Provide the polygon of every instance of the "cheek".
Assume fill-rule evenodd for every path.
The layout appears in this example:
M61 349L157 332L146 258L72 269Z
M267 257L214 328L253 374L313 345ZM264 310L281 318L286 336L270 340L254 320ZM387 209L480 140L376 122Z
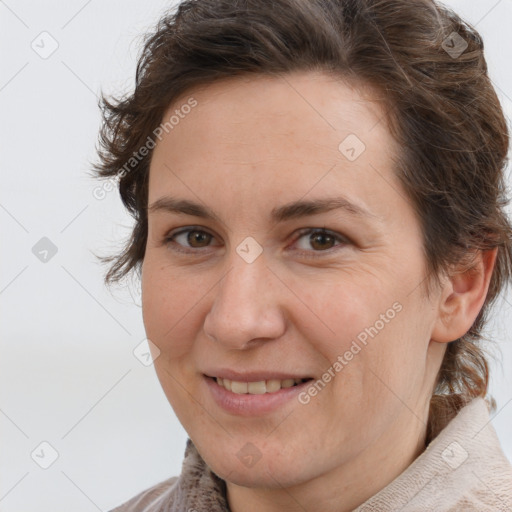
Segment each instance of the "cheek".
M355 424L363 424L367 421L374 422L376 417L381 426L392 421L394 416L404 409L404 403L411 411L415 409L424 387L426 358L429 338L427 323L419 318L414 303L396 301L391 308L385 306L377 311L375 316L364 319L364 323L349 337L343 340L344 352L338 351L341 356L335 369L340 377L335 378L333 392L340 407L344 407L343 401L352 410L358 410L360 415Z
M364 285L360 280L351 282L346 279L335 283L303 286L304 301L309 307L309 313L295 316L302 333L323 357L325 369L324 377L335 385L330 386L334 401L350 403L357 407L358 403L370 403L377 408L396 399L391 390L405 398L421 386L421 368L424 363L428 342L428 327L413 296L407 297L398 288L369 280Z
M373 337L384 337L385 333L396 320L399 315L393 305L396 301L391 299L394 295L382 287L374 286L372 282L362 283L360 279L339 278L331 279L320 282L313 280L296 285L301 291L301 298L304 306L296 306L294 317L300 326L302 332L331 363L339 356L350 350L355 341L364 347L368 340Z
M204 291L199 283L195 283L193 278L187 274L187 278L175 270L156 263L149 259L144 262L142 277L142 314L147 337L157 345L165 358L180 358L190 351L195 335L197 313Z
M197 334L198 307L200 306L201 290L193 277L183 277L184 273L157 262L149 256L143 264L141 284L142 288L142 312L146 335L160 350L159 356L154 362L154 368L163 390L169 402L183 425L202 424L201 411L190 407L190 396L198 394L193 385L195 369L191 362L194 344Z

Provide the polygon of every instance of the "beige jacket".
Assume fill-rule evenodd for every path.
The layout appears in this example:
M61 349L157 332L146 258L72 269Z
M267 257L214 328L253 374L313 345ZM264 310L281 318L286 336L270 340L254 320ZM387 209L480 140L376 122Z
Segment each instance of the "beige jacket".
M486 403L482 398L477 398L463 408L429 445L426 449L406 470L387 486L354 510L355 512L512 512L512 467L503 452L491 422ZM229 512L226 496L225 482L210 470L198 453L192 441L188 438L181 475L164 481L144 491L110 512Z

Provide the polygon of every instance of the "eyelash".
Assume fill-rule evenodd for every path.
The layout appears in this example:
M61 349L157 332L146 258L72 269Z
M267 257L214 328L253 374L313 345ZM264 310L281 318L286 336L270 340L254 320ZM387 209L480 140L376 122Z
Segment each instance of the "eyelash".
M333 251L347 245L353 243L346 237L324 228L305 228L300 230L293 242L294 244L303 237L307 235L318 234L327 235L335 239L335 241L342 242L337 246L335 246L325 250L298 250L304 257L317 258L324 254L331 255ZM210 246L202 248L187 248L175 242L175 238L180 235L192 232L204 233L212 237L215 236L200 227L191 226L173 233L172 232L164 238L163 243L175 251L189 254L194 253L201 253Z

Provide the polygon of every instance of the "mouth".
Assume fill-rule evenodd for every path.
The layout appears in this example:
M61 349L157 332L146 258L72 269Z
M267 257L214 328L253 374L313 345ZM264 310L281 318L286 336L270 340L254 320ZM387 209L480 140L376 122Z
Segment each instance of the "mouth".
M238 395L262 395L275 393L283 389L292 388L314 379L309 377L302 379L292 378L294 379L285 379L281 380L277 379L272 379L249 382L238 381L229 379L224 379L220 377L212 377L205 375L208 379L216 382L221 387Z
M283 389L299 386L304 383L313 380L312 378L290 378L281 380L275 379L262 380L249 382L232 380L226 378L206 376L207 378L215 382L221 387L235 394L242 395L246 394L251 395L260 395L276 393Z
M315 379L305 372L301 374L269 369L245 369L213 368L201 371L205 395L223 411L235 416L249 416L256 417L281 412L286 408L292 407L296 404L302 404L298 398Z
M282 379L271 378L263 380L264 374L255 375L251 378L259 380L249 380L245 381L228 379L224 377L216 377L203 374L203 381L206 386L205 392L213 401L219 407L225 412L235 416L256 417L276 413L283 410L283 408L299 404L297 398L309 386L313 378L293 378L289 375L281 375ZM279 375L271 375L272 378Z

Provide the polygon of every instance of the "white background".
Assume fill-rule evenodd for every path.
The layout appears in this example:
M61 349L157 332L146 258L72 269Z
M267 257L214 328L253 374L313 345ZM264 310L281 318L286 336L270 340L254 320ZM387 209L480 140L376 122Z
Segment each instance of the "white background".
M153 25L170 1L101 0L33 1L8 0L0 3L0 127L2 184L0 190L0 214L2 241L2 262L0 278L1 338L0 379L0 508L1 512L71 510L78 512L108 510L142 490L181 471L186 435L166 400L151 366L143 366L131 352L145 338L137 287L108 291L103 284L103 270L92 253L109 254L119 249L132 224L115 190L100 202L91 193L97 184L86 173L95 159L95 147L100 120L96 97L101 89L110 94L130 90L134 82L136 59L143 33ZM509 120L512 116L512 3L508 0L453 0L445 3L475 25L483 37L491 75ZM488 335L496 341L499 364L493 364L492 392L498 402L498 412L493 421L506 454L512 460L512 353L510 327L512 297L509 293L500 303ZM30 455L45 440L59 453L56 462L45 470L38 466ZM59 44L57 51L44 60L30 46L46 30ZM37 259L31 249L43 237L49 238L59 251L46 264ZM40 461L51 456L51 450L43 447L44 457L39 447Z

